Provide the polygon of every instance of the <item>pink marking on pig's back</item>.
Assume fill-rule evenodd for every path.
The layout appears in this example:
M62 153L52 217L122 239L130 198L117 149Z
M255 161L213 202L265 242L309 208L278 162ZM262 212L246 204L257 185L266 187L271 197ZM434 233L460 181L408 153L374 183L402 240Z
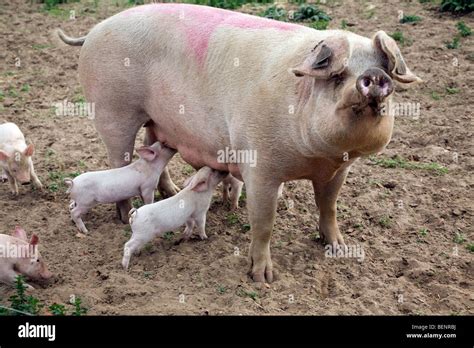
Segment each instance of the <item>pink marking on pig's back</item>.
M302 28L301 26L294 24L282 22L221 9L203 6L184 4L151 4L149 5L139 6L122 12L121 15L128 16L136 13L145 14L149 13L170 15L177 17L180 28L184 31L187 47L195 56L199 64L203 64L205 61L211 35L218 27L225 26L243 29L261 30L266 29L273 29L283 31L294 31Z

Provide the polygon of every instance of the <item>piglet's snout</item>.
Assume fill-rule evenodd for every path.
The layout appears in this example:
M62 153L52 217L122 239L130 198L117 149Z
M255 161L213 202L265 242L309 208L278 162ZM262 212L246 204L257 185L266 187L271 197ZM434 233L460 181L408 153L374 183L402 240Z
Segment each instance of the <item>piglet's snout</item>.
M392 93L394 88L392 79L381 69L377 68L372 68L367 70L360 76L358 78L356 82L356 86L361 95L368 99L369 105L373 106L377 106L384 101L384 99Z

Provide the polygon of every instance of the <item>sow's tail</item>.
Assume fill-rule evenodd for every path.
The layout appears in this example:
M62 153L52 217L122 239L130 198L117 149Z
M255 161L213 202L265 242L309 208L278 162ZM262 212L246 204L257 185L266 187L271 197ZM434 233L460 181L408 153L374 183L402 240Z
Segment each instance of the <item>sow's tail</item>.
M137 210L136 208L132 208L129 212L128 214L129 218L129 224L131 225L133 224L133 220L134 220L137 214Z
M81 37L77 38L69 37L60 29L57 30L58 35L62 41L69 45L76 46L82 46L84 43L86 39L86 36Z

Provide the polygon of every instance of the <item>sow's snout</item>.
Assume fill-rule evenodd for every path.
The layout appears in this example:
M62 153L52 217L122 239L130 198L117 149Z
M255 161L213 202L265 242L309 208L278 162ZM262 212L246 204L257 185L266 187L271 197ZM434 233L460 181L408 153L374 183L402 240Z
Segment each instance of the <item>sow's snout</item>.
M356 87L359 92L363 97L367 99L368 105L374 108L378 109L379 107L384 101L393 91L393 82L389 75L381 69L377 68L371 68L366 70L363 74L359 76L356 82Z

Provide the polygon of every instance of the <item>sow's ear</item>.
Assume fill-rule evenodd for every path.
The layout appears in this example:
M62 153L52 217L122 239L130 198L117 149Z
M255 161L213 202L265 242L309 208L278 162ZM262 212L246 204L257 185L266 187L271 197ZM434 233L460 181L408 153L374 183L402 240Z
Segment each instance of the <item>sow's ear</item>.
M19 226L16 226L14 232L12 234L13 237L26 241L27 241L27 235L24 229Z
M410 71L406 64L400 51L394 39L389 36L383 31L378 31L373 38L374 45L379 52L386 57L388 65L388 71L393 79L405 84L417 82L422 82L422 80Z
M297 76L310 76L319 79L327 79L342 72L347 65L348 60L351 55L351 49L348 39L342 36L331 36L324 40L319 42L311 51L304 61L298 66L290 70Z

